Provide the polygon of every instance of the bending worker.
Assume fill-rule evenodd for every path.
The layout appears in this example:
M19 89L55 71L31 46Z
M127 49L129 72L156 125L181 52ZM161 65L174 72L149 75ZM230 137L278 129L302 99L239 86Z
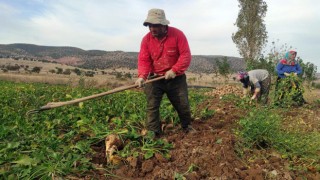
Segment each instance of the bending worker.
M246 72L239 72L237 76L237 80L241 82L243 85L243 89L244 95L246 95L251 91L253 95L252 94L251 100L256 100L260 103L264 98L263 103L267 104L268 100L268 96L270 88L271 83L271 79L270 75L268 71L263 69L255 69L257 70L253 70Z

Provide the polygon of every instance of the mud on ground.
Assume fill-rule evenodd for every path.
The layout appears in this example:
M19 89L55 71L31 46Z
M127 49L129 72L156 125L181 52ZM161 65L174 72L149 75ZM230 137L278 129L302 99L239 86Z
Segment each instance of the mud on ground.
M237 139L232 130L237 126L237 120L246 115L245 111L237 107L231 102L222 101L219 97L209 100L210 108L216 110L214 116L209 119L203 120L193 120L193 127L197 131L186 134L177 128L166 131L162 138L173 144L174 148L170 152L172 158L166 159L159 154L152 158L147 160L137 159L133 161L125 163L119 167L114 169L109 172L113 176L104 177L105 171L97 172L93 172L90 178L99 179L133 179L137 180L152 179L175 179L184 178L189 180L210 179L228 179L232 180L239 179L249 180L260 179L277 179L281 180L302 179L309 179L316 180L320 179L320 174L316 171L293 171L288 169L289 163L278 154L271 149L248 150L242 154L238 154L236 143ZM96 162L98 166L104 166L105 161L105 156L104 147L94 147L98 153L93 158Z

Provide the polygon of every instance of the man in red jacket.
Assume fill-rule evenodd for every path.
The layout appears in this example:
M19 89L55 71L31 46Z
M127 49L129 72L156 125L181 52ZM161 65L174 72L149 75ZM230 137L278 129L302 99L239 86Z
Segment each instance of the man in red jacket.
M191 122L191 113L188 98L188 92L185 72L189 66L191 61L191 54L187 39L182 31L176 28L168 26L169 22L166 18L164 10L160 9L149 9L147 18L142 25L149 27L149 32L143 37L138 58L138 78L135 83L141 87L143 86L145 81L154 77L161 76L165 76L165 79L146 84L144 91L147 97L147 116L146 125L148 130L155 132L156 135L162 135L159 109L164 92L177 112L181 122L181 126L186 133L193 129L190 124Z

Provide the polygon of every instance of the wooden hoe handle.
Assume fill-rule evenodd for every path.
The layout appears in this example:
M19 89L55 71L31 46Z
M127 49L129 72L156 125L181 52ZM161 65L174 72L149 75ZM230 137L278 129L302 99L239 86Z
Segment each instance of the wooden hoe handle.
M134 84L134 85L125 86L119 87L115 89L97 94L92 95L85 97L72 100L68 101L60 102L50 102L36 110L31 110L27 112L27 115L40 112L40 111L47 110L54 108L77 103L92 99L107 95L119 92L133 88L135 88L139 86L139 85ZM160 76L153 79L148 80L143 84L146 84L160 80L165 78L164 76Z

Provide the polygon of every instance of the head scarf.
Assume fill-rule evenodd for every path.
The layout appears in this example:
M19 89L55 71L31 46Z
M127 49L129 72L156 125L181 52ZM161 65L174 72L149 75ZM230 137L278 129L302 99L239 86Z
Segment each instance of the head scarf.
M243 71L239 71L237 75L237 79L242 83L243 83L243 87L246 88L250 87L249 86L249 76L247 72Z
M292 66L296 64L295 58L293 59L292 60L292 56L297 55L297 52L295 51L288 51L290 52L286 52L284 59L283 58L280 62L283 64L288 65L292 65Z
M248 73L244 71L239 71L237 75L238 79L241 79L239 80L244 79L247 77L248 77Z

